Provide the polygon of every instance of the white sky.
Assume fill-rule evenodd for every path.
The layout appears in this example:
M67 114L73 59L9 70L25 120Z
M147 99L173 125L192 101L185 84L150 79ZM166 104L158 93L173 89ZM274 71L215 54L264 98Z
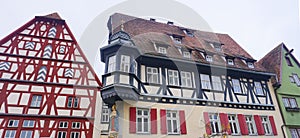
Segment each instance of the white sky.
M294 53L299 60L300 54L300 43L299 4L298 0L205 0L176 0L179 2L188 6L197 12L207 22L214 32L223 33L227 33L245 49L251 55L258 60L264 56L269 51L282 42L286 44L288 48L295 49ZM24 1L16 0L11 0L2 2L0 12L1 21L0 30L0 39L1 39L37 15L45 15L54 12L58 12L62 18L66 20L78 42L80 40L81 36L85 29L93 20L97 16L107 9L124 1L125 0L90 0L86 1L78 0L56 0L46 1L28 0ZM173 16L177 16L175 12ZM132 5L133 7L138 5Z

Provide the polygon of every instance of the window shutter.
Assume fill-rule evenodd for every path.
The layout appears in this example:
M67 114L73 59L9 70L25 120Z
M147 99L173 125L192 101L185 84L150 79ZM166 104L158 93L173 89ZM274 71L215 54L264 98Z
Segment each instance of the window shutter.
M129 133L136 133L136 108L134 107L130 107L130 118L129 116L130 120Z
M222 131L226 131L227 133L227 134L231 135L231 131L228 118L228 115L224 113L220 113L219 116L220 114L220 119L221 123Z
M276 127L273 116L269 116L269 120L272 128L273 134L276 135L278 134L277 131Z
M157 134L157 109L153 109L155 108L151 109L150 115L151 123L151 134Z
M212 131L211 133L211 126L210 125L208 112L205 112L203 113L204 119L206 130L207 135L211 135Z
M166 124L167 126L166 114L166 110L165 109L161 109L160 111L161 123L161 134L167 134L167 127Z
M181 134L187 134L186 124L185 115L185 114L184 110L180 110L179 113L180 122L180 126Z
M243 135L248 135L249 131L248 133L247 123L246 125L246 120L243 114L238 114L238 119L240 127L241 133Z
M258 135L264 135L265 134L263 124L262 126L262 121L260 116L258 115L254 115L254 119L257 129Z

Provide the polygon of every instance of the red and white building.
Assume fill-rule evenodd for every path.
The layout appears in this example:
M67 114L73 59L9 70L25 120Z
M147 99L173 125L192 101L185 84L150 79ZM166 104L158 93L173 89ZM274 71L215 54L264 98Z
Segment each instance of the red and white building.
M96 111L96 102L97 98L101 100L99 96L101 83L79 46L70 29L63 19L56 13L45 16L37 16L24 25L1 40L0 41L0 138L14 138L20 137L25 138L40 137L75 138L96 137L98 133L95 121Z

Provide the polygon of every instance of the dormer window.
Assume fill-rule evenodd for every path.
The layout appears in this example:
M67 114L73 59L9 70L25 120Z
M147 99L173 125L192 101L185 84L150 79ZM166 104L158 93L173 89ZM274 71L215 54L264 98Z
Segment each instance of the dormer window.
M211 55L206 55L206 61L211 62L213 62L213 59Z
M180 38L175 37L174 39L173 39L175 43L180 44L182 43Z
M183 53L183 57L187 58L191 58L190 52L184 51Z
M192 37L195 35L190 31L186 29L182 31L187 35L187 36Z
M247 64L249 68L254 68L254 64L252 62L248 62Z
M216 51L221 51L222 49L221 48L221 44L213 43L209 43L209 45L213 47Z
M227 59L227 64L230 65L234 65L234 63L233 59Z
M166 48L164 47L158 47L158 53L164 54L168 53L166 51Z

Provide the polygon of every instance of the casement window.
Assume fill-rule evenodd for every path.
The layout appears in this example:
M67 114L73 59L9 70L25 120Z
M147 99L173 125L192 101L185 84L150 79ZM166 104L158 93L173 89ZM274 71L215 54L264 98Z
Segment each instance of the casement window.
M264 95L264 94L261 83L259 82L254 82L256 93L256 95Z
M16 134L16 130L6 130L4 137L5 138L15 138Z
M289 129L291 134L291 138L299 138L300 136L300 129L292 128L293 129Z
M300 80L297 74L292 74L294 81L299 88L300 85Z
M246 116L245 117L247 126L249 135L256 135L257 133L257 132L254 120L253 121L253 116L252 115L248 115Z
M169 85L179 86L179 78L178 71L174 70L168 70L168 75Z
M67 132L65 131L59 131L57 135L57 138L67 138Z
M284 97L282 98L284 106L287 108L298 108L297 102L295 98L290 98Z
M167 130L168 134L178 134L180 133L179 130L180 132L179 127L180 129L179 124L179 120L178 111L176 111L168 110L167 113Z
M212 82L213 90L223 91L221 90L223 90L220 77L218 76L212 76Z
M158 53L164 54L168 54L167 53L166 47L158 47Z
M104 123L108 123L109 122L110 114L110 110L108 106L108 105L103 103L102 107L102 111L101 122Z
M183 87L192 87L192 82L191 73L189 72L181 71L181 83Z
M70 138L80 138L80 132L71 132Z
M216 113L209 113L209 120L212 134L216 134L221 132L222 129L220 123L219 115Z
M293 66L293 65L289 57L285 56L286 61L288 66L294 67Z
M262 123L264 130L265 135L272 135L272 130L270 125L269 118L266 116L261 116Z
M232 83L234 92L237 93L242 93L241 86L240 85L240 81L237 79L232 79Z
M79 122L72 122L72 129L80 129L81 127L81 123Z
M248 67L250 68L254 68L254 63L250 62L247 62Z
M206 61L211 62L213 62L213 57L210 55L206 55Z
M191 56L190 52L184 51L183 53L183 57L187 58L191 58Z
M42 100L42 96L40 95L33 95L31 101L30 107L40 107L41 105Z
M137 108L136 120L137 124L137 129L136 127L137 133L149 133L150 131L150 116L149 109L147 109Z
M210 79L209 75L204 74L200 74L201 83L202 89L211 89L211 86Z
M66 121L63 121L59 122L59 128L68 128L68 122Z
M240 129L239 124L237 118L237 116L232 114L227 116L229 117L228 118L230 126L231 134L234 135L239 135L240 133Z
M23 123L23 125L21 126L26 127L34 127L35 121L33 120L24 120Z
M234 60L232 59L227 59L227 64L230 65L234 65Z
M108 67L107 71L108 73L112 72L116 70L116 55L112 55L114 56L110 56L108 60Z
M67 107L70 108L78 108L79 106L79 98L75 97L68 97L67 102Z
M18 127L19 121L20 120L9 120L7 126L8 127Z
M20 134L20 138L32 138L33 131L28 131L22 130Z
M147 67L147 82L150 83L154 83L158 84L159 83L158 79L159 81L158 77L159 79L158 74L158 69L157 68Z
M121 62L120 71L127 72L129 72L130 66L130 56L125 55L121 55Z

